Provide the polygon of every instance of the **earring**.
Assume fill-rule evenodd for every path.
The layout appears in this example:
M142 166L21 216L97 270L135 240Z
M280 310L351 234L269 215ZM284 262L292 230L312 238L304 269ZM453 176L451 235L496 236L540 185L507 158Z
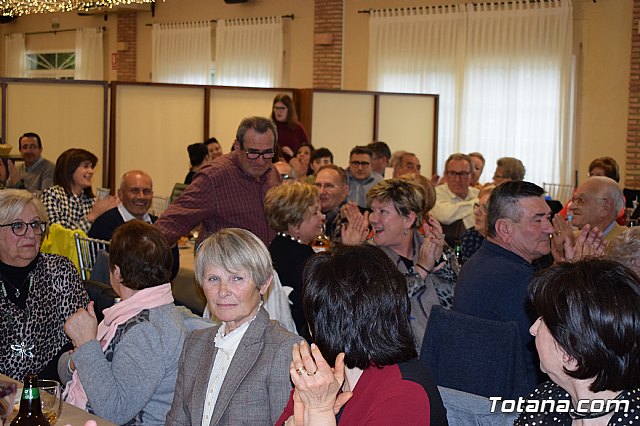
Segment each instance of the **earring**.
M408 231L407 233L407 229L404 229L404 235L407 235Z

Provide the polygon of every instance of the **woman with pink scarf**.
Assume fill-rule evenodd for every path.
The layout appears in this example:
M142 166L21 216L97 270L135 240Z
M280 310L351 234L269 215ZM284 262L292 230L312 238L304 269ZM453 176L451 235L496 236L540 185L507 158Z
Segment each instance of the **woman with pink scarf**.
M167 241L156 228L141 221L134 220L123 224L114 232L110 248L110 281L122 301L104 311L105 319L98 325L91 301L86 309L79 309L65 324L65 331L75 346L65 366L61 361L58 369L67 368L73 375L65 390L65 401L117 424L163 425L173 397L178 367L178 362L185 336L183 321L176 311L169 281L172 263L172 257Z

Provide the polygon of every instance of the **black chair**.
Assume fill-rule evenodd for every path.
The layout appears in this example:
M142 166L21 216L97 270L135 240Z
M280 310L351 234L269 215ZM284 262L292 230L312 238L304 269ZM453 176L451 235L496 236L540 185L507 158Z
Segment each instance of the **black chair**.
M527 373L523 351L516 322L500 322L480 318L445 309L435 305L431 312L425 333L420 355L420 359L433 374L438 385L482 396L499 396L510 399L528 394Z
M112 287L104 283L91 280L84 280L83 282L86 290L89 296L90 300L94 301L94 309L99 323L104 317L103 310L114 305L115 301L119 297Z

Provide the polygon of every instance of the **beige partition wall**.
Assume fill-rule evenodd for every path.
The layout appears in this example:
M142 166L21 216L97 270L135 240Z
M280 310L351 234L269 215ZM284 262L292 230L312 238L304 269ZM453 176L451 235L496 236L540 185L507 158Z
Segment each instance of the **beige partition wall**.
M334 163L347 168L350 149L357 145L366 145L372 142L374 137L374 117L375 95L368 93L340 92L327 92L315 91L313 95L312 115L313 127L311 138L315 148L325 147L331 150L334 156Z
M392 151L403 150L415 153L421 161L422 174L430 177L434 162L434 150L436 97L430 96L409 96L403 95L381 94L379 97L378 140L386 142Z
M273 99L279 93L286 93L292 95L291 91L285 91L258 89L235 89L229 88L211 87L210 104L210 137L216 137L221 144L224 153L229 152L234 141L237 128L243 118L251 116L259 116L270 117L272 109Z
M93 188L102 186L103 166L104 129L105 123L104 112L105 92L103 84L80 84L74 83L9 81L7 88L6 127L7 142L13 146L12 154L18 154L18 137L26 132L34 132L39 134L42 140L44 157L55 163L60 153L69 148L83 148L95 154L100 159L93 178Z
M189 168L187 145L197 142L201 142L204 123L204 92L202 87L118 85L116 96L116 138L115 171L116 185L119 185L120 176L127 170L140 169L147 171L153 179L155 195L166 196L170 195L174 184L178 182L182 183Z

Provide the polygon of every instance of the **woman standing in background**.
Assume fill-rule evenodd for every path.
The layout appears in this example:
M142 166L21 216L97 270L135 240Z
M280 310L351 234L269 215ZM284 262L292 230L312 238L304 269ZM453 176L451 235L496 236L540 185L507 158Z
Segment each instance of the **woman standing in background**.
M299 122L295 107L290 96L286 94L279 94L274 98L271 118L276 125L278 134L277 138L281 153L287 162L295 156L301 145L310 142L305 130Z

